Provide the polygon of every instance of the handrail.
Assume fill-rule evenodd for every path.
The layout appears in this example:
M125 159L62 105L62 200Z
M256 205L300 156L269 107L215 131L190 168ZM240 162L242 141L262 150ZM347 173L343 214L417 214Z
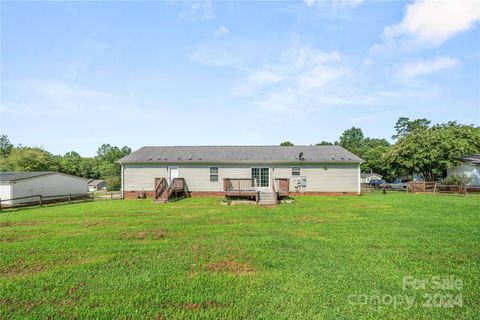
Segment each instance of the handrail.
M225 192L230 191L248 191L256 189L257 184L256 183L256 179L252 178L224 178L224 190ZM246 184L240 182L247 182Z
M180 191L181 191L184 189L185 183L185 179L183 178L174 178L171 183L167 191L166 198L169 199L173 192Z
M163 178L156 178L159 179L159 180L155 187L155 199L157 199L159 197L166 187L166 180L163 176Z

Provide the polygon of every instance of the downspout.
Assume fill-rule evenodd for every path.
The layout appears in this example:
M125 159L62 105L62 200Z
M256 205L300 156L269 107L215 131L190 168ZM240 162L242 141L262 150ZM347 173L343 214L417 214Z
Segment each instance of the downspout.
M124 199L124 172L123 163L121 163L121 199Z
M358 163L358 176L357 185L358 195L362 194L361 193L361 174L360 163Z

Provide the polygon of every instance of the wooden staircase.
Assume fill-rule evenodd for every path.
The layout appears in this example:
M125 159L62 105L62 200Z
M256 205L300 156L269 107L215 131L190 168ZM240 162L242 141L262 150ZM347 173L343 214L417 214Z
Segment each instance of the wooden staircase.
M165 203L169 201L182 199L186 197L190 197L190 193L187 186L184 178L174 178L168 187L167 182L165 178L158 178L158 182L156 178L155 189L155 196L154 203Z
M265 206L276 207L277 203L277 193L272 189L268 189L270 190L260 190L259 194L259 198L258 205L263 206Z

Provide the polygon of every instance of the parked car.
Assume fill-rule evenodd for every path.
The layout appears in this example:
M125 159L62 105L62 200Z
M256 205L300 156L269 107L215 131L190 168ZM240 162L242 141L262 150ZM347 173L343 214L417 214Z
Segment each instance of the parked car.
M407 188L407 182L411 181L412 180L402 179L396 179L393 183L389 184L388 185L388 189L394 190L405 191Z
M376 179L374 180L370 180L369 185L375 188L376 189L380 189L385 183L385 181L384 180Z

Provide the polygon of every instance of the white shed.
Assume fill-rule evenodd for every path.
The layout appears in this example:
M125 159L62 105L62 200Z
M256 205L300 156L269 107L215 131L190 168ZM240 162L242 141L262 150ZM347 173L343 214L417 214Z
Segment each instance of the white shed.
M87 184L87 179L79 177L56 172L0 172L0 199L6 200L15 198L30 197L32 198L28 198L9 201L2 201L1 204L6 206L38 201L38 197L32 197L40 195L44 197L74 194L76 195L88 193Z

